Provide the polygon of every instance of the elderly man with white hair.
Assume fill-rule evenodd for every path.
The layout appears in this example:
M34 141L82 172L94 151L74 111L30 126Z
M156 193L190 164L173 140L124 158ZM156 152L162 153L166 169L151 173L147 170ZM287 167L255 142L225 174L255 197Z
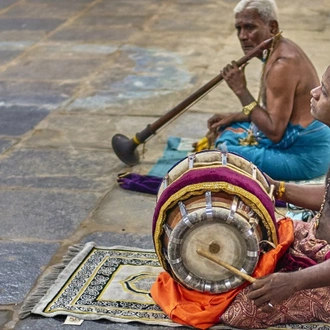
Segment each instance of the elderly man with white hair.
M280 32L278 20L277 7L273 0L241 0L234 9L235 17L235 27L243 52L247 53L266 39L274 37L272 46L260 56L263 66L259 94L256 98L249 92L243 67L239 68L234 60L222 69L224 79L242 104L242 108L239 112L214 115L208 122L208 128L217 134L215 145L219 149L225 143L228 151L237 153L254 163L263 171L275 179L284 180L303 180L315 178L325 174L330 160L330 129L322 123L316 120L311 116L309 104L309 91L320 83L316 70L310 60L301 48L292 41L284 37Z

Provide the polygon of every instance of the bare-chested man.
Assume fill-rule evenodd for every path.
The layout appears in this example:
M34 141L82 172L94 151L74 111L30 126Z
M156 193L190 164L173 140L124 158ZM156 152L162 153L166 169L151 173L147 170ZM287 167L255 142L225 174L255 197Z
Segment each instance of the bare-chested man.
M264 63L262 82L259 98L254 98L248 89L244 72L244 68L238 68L235 60L222 69L224 79L240 101L243 108L241 112L213 116L207 123L210 130L219 130L220 134L217 138L215 144L220 149L222 143L226 143L228 151L237 153L251 161L266 173L275 179L284 180L298 180L314 178L325 174L327 170L327 165L330 161L330 128L316 120L310 115L309 98L309 91L319 84L318 75L312 63L300 47L280 34L277 18L277 8L274 0L241 0L234 9L235 17L235 26L242 49L246 53L267 39L275 36L273 45L268 52L259 57Z
M236 327L253 328L264 328L272 325L284 323L305 323L317 321L329 322L330 318L330 306L329 301L330 289L330 171L329 169L325 185L299 185L280 182L270 179L271 183L275 185L277 191L281 191L281 199L286 202L319 211L309 224L295 219L294 223L295 239L280 265L280 271L259 279L240 293L232 304L222 316L222 322ZM314 118L330 126L330 65L323 76L320 86L315 88L311 91L310 111Z

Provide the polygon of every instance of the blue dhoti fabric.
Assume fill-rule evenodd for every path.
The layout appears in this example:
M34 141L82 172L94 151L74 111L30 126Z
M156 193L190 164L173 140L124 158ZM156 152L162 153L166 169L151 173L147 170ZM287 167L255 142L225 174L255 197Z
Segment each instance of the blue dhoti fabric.
M215 146L219 149L224 142L228 151L236 153L252 162L268 175L274 179L287 181L294 180L306 180L315 178L326 173L330 162L330 128L324 124L315 120L310 125L305 128L299 125L295 125L289 124L285 133L282 139L279 143L274 143L267 138L256 126L248 122L236 123L229 127L225 128L215 142ZM248 136L249 130L252 130L258 143L257 145L240 145L240 141Z

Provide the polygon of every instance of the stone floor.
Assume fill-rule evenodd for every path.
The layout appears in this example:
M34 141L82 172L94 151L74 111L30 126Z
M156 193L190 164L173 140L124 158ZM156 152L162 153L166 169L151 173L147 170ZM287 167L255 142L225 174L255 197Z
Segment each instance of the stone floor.
M222 67L230 61L243 57L233 27L233 14L234 0L9 0L0 0L0 215L0 329L73 329L77 327L63 325L63 318L47 318L32 316L19 321L18 314L24 299L51 265L59 263L70 245L92 241L104 246L123 245L152 248L151 221L156 201L154 196L127 191L118 187L116 178L119 173L129 171L146 174L163 152L168 137L172 135L200 139L206 132L206 120L215 112L239 109L240 105L224 83L220 85L169 125L164 126L146 143L144 151L138 146L141 160L133 169L121 162L112 150L111 141L113 134L120 133L131 138L218 74ZM281 29L284 35L299 43L311 58L321 76L329 63L330 2L325 0L278 0ZM79 329L154 329L162 328L135 324L85 321ZM246 68L251 90L257 94L261 63L254 58Z

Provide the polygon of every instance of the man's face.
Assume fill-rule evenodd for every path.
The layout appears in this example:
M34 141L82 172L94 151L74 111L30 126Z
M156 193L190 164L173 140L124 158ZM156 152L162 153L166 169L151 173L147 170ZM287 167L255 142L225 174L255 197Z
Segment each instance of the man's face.
M330 126L330 66L329 66L323 76L321 81L321 85L315 88L311 92L312 97L311 100L311 113L314 118Z
M265 40L272 37L269 24L265 23L260 17L256 10L244 10L240 13L236 14L235 19L235 26L240 43L243 50L245 54L246 54Z

